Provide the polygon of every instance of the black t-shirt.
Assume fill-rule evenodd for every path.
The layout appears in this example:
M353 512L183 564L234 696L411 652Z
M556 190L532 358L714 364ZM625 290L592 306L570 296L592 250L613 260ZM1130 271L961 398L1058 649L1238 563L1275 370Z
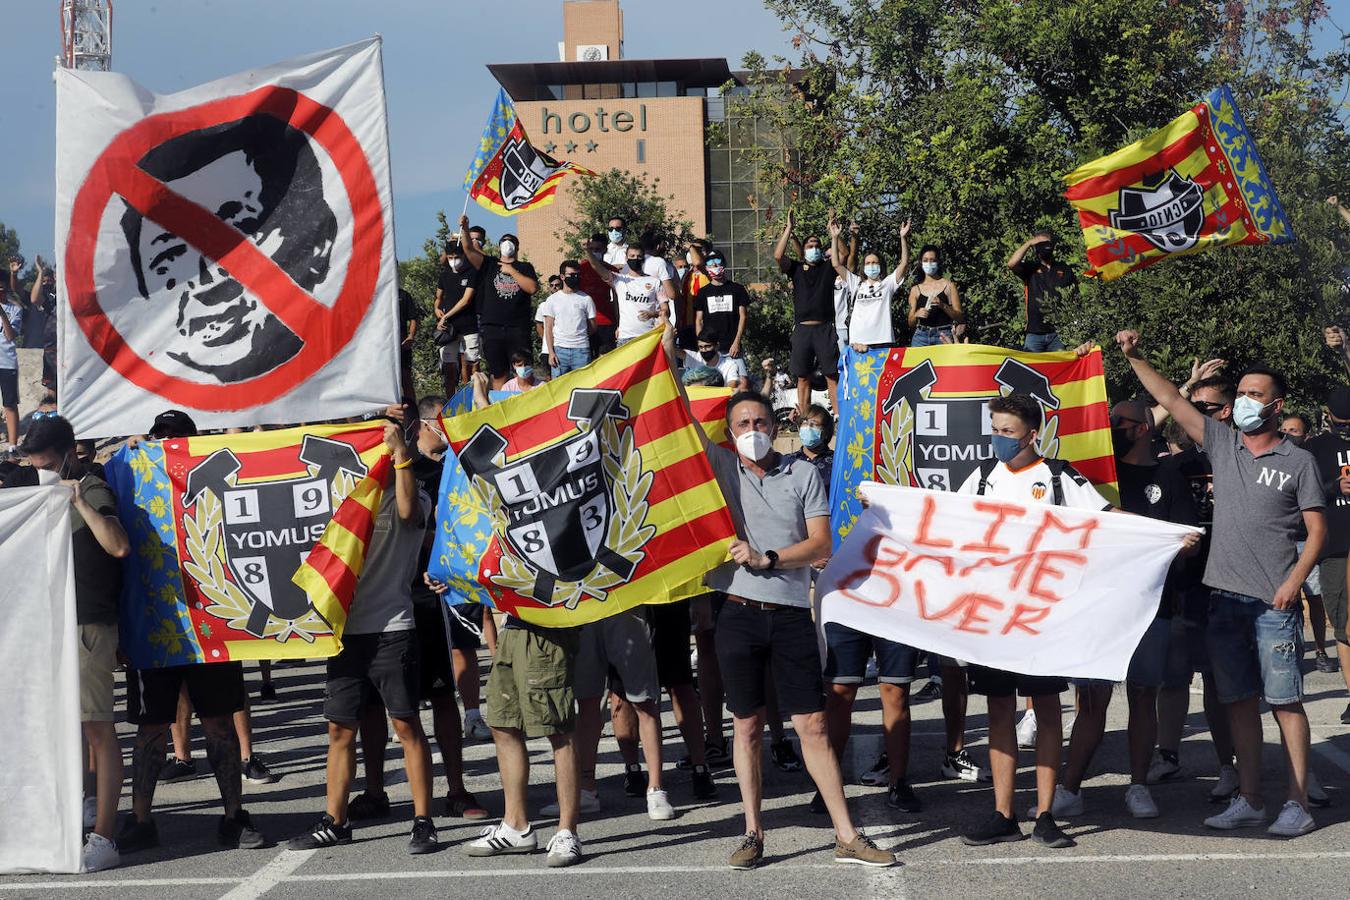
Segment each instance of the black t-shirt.
M398 291L400 324L401 334L406 334L406 327L409 322L420 320L422 316L422 310L410 293L401 287Z
M1314 456L1328 502L1324 512L1326 519L1327 535L1321 558L1344 557L1350 552L1350 499L1339 491L1339 479L1345 475L1350 475L1350 441L1331 433L1323 433L1307 440L1303 447Z
M749 305L749 296L743 285L727 280L723 285L707 284L700 288L694 300L694 311L703 313L703 329L718 334L720 351L727 352L736 336L741 310Z
M790 260L787 273L793 285L794 324L798 324L807 321L833 323L835 318L834 297L835 270L823 261L809 267L796 260Z
M1024 259L1015 266L1013 272L1024 282L1027 318L1026 331L1032 334L1049 334L1056 330L1054 325L1047 321L1043 308L1045 300L1062 292L1077 293L1077 279L1068 268L1059 262L1052 263L1048 268L1043 268L1038 259Z
M432 546L436 535L437 519L435 508L437 504L443 468L442 462L419 454L412 466L413 474L419 485L433 500L433 511L426 523L426 532L422 546L419 552L419 562L412 579L411 594L414 605L426 607L430 609L439 609L440 597L426 585L423 575L428 569Z
M531 328L533 319L531 295L522 290L513 276L502 271L500 259L485 255L476 286L478 292L477 305L480 325L509 326ZM517 260L513 265L516 271L532 279L537 277L534 267L529 263Z
M466 264L457 272L447 266L438 278L438 288L442 293L441 308L446 313L458 303L467 289L474 287L478 276L477 271ZM454 328L457 335L477 334L478 330L477 300L470 302L460 311L448 319L448 323Z
M1120 508L1128 512L1181 525L1199 525L1199 517L1189 484L1176 463L1165 458L1155 465L1141 466L1116 460L1117 476L1121 499ZM1169 572L1160 603L1158 617L1171 618L1175 593L1197 581L1198 574L1187 560L1178 558Z

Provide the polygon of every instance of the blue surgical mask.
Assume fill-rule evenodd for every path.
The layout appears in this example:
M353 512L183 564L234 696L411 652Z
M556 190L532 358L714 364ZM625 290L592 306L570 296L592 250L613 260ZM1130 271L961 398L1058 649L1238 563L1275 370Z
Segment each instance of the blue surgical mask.
M610 242L616 244L621 243L624 235L623 231L615 229L610 229L608 235Z
M517 366L513 368L518 379L523 380L529 379L533 373L532 367L528 366Z
M881 266L878 264L866 264L864 267L864 274L871 279L875 279L879 277L881 273Z
M1003 463L1009 463L1021 453L1024 448L1018 438L995 434L991 436L992 449L996 457Z
M1262 404L1258 401L1248 396L1239 396L1233 405L1233 422L1243 433L1250 433L1260 429L1269 416L1263 413L1270 404Z
M823 253L819 247L810 247L805 249L805 258L806 262L813 264L820 262Z
M929 276L936 276L939 270L939 264L934 261L923 261L921 264L924 273Z
M799 430L799 436L803 445L808 448L813 449L821 444L822 435L822 431L819 427L812 425L802 425Z

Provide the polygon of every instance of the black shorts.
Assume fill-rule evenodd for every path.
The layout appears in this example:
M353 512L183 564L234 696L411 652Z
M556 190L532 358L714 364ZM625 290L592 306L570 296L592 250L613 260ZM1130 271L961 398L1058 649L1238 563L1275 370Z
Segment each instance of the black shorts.
M409 630L388 633L345 635L341 653L328 659L324 707L325 718L331 722L355 723L360 720L362 709L378 695L390 715L396 718L409 718L418 715L419 697L419 647L416 631Z
M615 349L617 325L597 325L595 331L591 334L589 339L592 359L596 359L602 354Z
M530 326L505 326L480 323L480 340L482 357L493 377L503 377L512 371L511 355L518 350L524 353L533 361L534 357L531 340L532 332Z
M481 631L488 608L480 603L458 604L459 605L447 609L450 633L450 645L452 649L470 653L474 653L483 646ZM478 631L472 630L471 626Z
M0 369L0 405L9 408L17 408L19 401L18 376L17 370L5 369Z
M839 366L838 336L834 324L819 324L813 325L797 324L792 332L789 371L796 378L810 378L818 369L823 376L832 379L837 378Z
M1010 697L1015 693L1023 697L1032 697L1048 695L1057 695L1068 689L1068 679L1053 677L1024 675L971 664L967 669L970 693L993 697Z
M140 670L129 669L127 673L128 720L134 724L143 725L171 724L175 721L180 690L185 683L191 705L201 719L232 715L245 707L245 687L242 663L237 662L195 664Z
M438 605L424 604L414 604L414 619L419 648L419 697L426 699L453 696L455 687L445 618Z
M816 633L809 609L787 606L770 610L751 607L729 599L722 608L716 625L716 645L727 707L736 716L748 716L765 706L765 679L768 671L772 671L780 711L786 715L815 713L824 710L825 694Z
M691 638L690 599L670 603L654 604L647 607L660 685L664 688L681 685L689 685L694 683L691 659Z

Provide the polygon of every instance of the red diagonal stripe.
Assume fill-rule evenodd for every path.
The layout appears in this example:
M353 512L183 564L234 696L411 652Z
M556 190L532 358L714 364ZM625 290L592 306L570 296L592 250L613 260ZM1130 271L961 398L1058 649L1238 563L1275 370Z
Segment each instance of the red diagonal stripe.
M1071 202L1114 192L1121 187L1139 183L1147 175L1164 171L1184 160L1205 143L1208 134L1207 117L1201 114L1198 126L1155 154L1135 164L1117 169L1105 174L1084 180L1065 191L1065 197Z
M1109 408L1106 403L1092 403L1085 406L1066 408L1055 413L1055 418L1059 420L1058 432L1059 436L1074 435L1110 428Z

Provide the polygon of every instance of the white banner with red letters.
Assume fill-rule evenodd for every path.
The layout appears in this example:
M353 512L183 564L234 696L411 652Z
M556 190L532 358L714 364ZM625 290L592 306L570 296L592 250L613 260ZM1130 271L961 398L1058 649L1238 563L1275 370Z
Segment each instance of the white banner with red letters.
M1037 503L1016 503L993 498L866 482L858 488L868 506L819 579L822 623L836 622L870 634L968 662L1024 674L1123 680L1135 647L1156 614L1168 568L1191 528L1118 512L1095 512Z
M82 437L144 433L157 413L172 407L187 411L200 429L287 423L360 415L392 403L399 397L397 295L387 129L379 37L238 74L172 94L156 95L120 73L57 69L56 235L59 308L58 387L60 409Z

